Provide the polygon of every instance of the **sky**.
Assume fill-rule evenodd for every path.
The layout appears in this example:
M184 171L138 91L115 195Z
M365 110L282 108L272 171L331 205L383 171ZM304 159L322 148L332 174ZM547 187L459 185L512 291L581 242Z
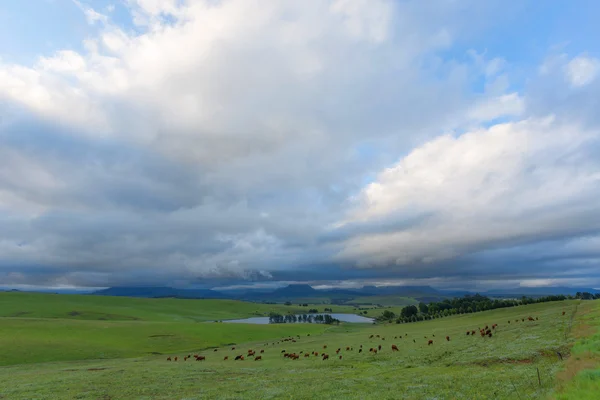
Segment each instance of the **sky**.
M403 284L469 289L547 285L600 287L600 85L599 2L591 0L486 0L304 0L21 0L0 3L0 285L7 287L89 288L128 285L167 285L181 287L273 287L302 281L319 288Z

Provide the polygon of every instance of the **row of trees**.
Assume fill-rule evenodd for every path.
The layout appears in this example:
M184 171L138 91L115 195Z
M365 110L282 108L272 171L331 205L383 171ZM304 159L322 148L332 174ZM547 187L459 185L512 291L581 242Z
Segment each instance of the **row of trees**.
M577 292L575 297L576 299L589 300L593 300L600 299L600 293L593 294L588 292Z
M282 323L313 323L334 324L338 324L341 322L339 320L332 317L328 314L310 315L305 314L299 315L290 314L284 315L272 312L269 316L269 324Z
M412 305L403 308L399 316L388 310L384 311L382 315L376 319L382 322L388 322L405 323L440 318L452 315L478 312L500 308L512 307L520 305L554 301L563 301L573 296L556 295L536 298L529 298L524 296L520 299L493 299L477 294L474 295L467 295L461 298L446 299L441 302L434 302L427 304L420 302L418 306Z

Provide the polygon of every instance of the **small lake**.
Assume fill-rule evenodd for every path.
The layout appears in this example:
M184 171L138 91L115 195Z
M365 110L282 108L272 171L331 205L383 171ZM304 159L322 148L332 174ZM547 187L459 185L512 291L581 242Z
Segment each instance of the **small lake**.
M355 323L373 323L374 319L354 314L332 313L320 313L316 314L305 314L313 316L320 315L330 315L332 318L337 319L342 322ZM250 318L230 320L224 320L221 322L228 323L237 323L260 324L269 324L269 317L250 317ZM306 323L301 321L295 323ZM297 314L296 317L301 316Z

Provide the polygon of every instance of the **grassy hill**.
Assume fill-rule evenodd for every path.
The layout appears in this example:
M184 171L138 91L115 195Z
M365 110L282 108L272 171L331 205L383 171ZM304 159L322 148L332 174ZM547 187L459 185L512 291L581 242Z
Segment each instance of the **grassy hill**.
M4 298L0 305L1 313L24 311L40 307L36 315L49 318L0 317L0 347L2 351L0 374L0 398L161 399L184 398L305 398L510 399L543 399L552 396L562 399L586 399L598 388L597 373L583 371L596 363L600 340L594 326L600 324L600 302L564 301L521 306L410 324L363 325L345 324L338 326L308 325L248 325L195 322L215 316L264 310L255 304L240 304L242 312L220 301L199 310L187 303L213 301L159 299L149 307L145 299L103 299L97 303L91 295L83 306L74 299L49 301L50 295L40 295L35 302L34 296ZM60 318L65 312L94 309L99 313L139 318L106 320ZM325 361L315 356L292 361L281 356L282 349L288 352L327 352L331 358ZM500 324L492 338L472 337L464 332L494 323ZM232 361L233 356L245 353L248 348L263 350L262 360ZM206 361L180 361L188 352L206 355ZM374 355L367 350L380 345L383 349ZM167 355L180 357L178 362L166 362ZM296 342L281 342L280 338L294 336ZM539 320L521 322L530 315ZM334 351L341 347L341 361ZM397 345L400 351L392 351L391 344ZM14 299L28 299L23 305ZM112 301L118 310L109 309Z

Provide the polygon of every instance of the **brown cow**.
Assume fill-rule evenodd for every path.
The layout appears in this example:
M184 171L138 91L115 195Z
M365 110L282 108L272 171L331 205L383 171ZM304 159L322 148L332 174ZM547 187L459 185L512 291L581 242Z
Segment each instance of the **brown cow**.
M399 351L398 347L396 345L392 345L392 351Z
M306 358L310 356L310 354L309 353L305 353L304 356Z
M466 334L468 337L470 335L470 331L467 331Z
M346 347L346 351L350 351L350 347Z
M262 360L262 357L260 356L256 356L258 357L255 357L254 361L255 359L255 361Z
M446 336L446 340L449 341L450 341L450 337L448 336Z
M488 337L492 338L490 337L492 337L492 333L490 331L488 334Z
M167 361L172 361L171 357L167 357Z
M564 316L565 315L565 311L562 311L562 315Z
M204 360L207 358L204 356L199 356L196 360L199 361Z
M228 360L228 356L225 356L224 359L224 361Z
M177 361L178 359L177 355L175 358L174 356L174 361Z
M339 348L336 350L336 354L340 354L339 353L341 350L341 348Z
M323 354L323 358L321 359L325 360L329 359L329 355L325 354Z
M429 340L428 343L428 345L432 345L433 344L433 340Z
M472 330L471 333L471 335L475 335L475 330Z
M342 355L341 356L340 354L339 359L342 360Z
M243 360L243 356L241 355L239 355L235 357L235 360Z
M326 349L327 347L327 345L325 345L324 344L323 349Z
M373 352L375 354L377 354L377 349L374 349Z
M262 353L260 354L264 353L264 349L261 349L260 353Z

